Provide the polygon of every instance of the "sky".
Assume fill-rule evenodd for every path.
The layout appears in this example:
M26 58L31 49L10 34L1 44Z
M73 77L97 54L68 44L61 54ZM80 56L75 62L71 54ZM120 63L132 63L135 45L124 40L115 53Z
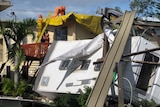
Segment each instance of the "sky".
M73 12L83 14L99 15L95 12L99 9L97 8L102 8L104 9L106 7L113 8L117 6L118 7L124 12L126 10L130 10L129 5L131 1L132 0L8 0L12 2L13 6L9 7L9 8L1 12L0 13L0 19L4 20L7 19L11 19L13 18L10 13L13 12L14 12L17 20L21 20L27 18L38 18L38 14L42 14L44 18L45 17L46 17L49 12L54 13L55 8L58 6L66 6L66 13Z

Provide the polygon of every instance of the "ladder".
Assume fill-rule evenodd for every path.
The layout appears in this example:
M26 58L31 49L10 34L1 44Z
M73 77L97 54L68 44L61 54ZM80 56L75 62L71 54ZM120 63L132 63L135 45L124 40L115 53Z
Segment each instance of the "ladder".
M130 12L126 11L123 17L123 20L115 38L114 42L112 46L106 55L98 77L94 87L93 88L88 98L86 103L87 107L103 107L104 104L110 87L113 77L113 71L117 62L118 64L120 60L124 50L126 43L128 39L131 28L134 20L135 12L136 11Z

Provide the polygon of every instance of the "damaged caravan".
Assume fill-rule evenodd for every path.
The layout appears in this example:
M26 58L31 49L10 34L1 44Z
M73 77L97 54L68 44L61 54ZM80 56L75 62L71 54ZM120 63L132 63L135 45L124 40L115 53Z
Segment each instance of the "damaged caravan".
M138 36L133 34L130 30L132 26L135 13L126 13L123 18L122 24L115 35L113 32L107 32L110 30L104 29L105 32L96 36L95 38L91 39L80 40L68 41L54 41L51 45L42 64L39 67L39 72L35 81L34 90L40 94L49 98L54 99L57 94L69 93L76 94L83 92L85 87L92 87L93 89L90 96L88 100L88 107L91 107L96 98L100 99L104 97L99 97L98 91L100 90L103 92L104 85L109 84L109 86L113 86L114 88L109 87L108 93L102 93L105 97L101 103L105 104L104 103L106 96L119 96L118 78L120 77L116 76L112 77L114 71L117 75L117 71L114 69L116 64L117 63L120 63L122 68L123 88L124 98L126 101L135 102L138 100L146 99L148 100L153 99L156 103L160 104L160 95L158 94L160 91L160 84L159 77L160 79L159 66L159 61L160 56L159 45L152 42L144 38L143 34L146 34L146 29L142 34ZM110 64L114 67L114 68L109 71L113 73L108 74L112 81L114 77L114 82L110 81L106 81L106 79L108 71L106 70L106 74L104 76L105 71L103 67L107 69L111 67L111 66L105 64L105 60L106 61L114 62ZM109 44L105 40L106 36L108 38ZM128 15L131 15L131 18L127 19ZM113 50L120 48L119 50L114 52ZM121 49L121 44L123 44L124 48ZM123 41L124 38L126 41L126 45ZM127 24L125 29L123 24ZM121 33L121 31L124 31L123 36ZM108 50L107 46L111 46ZM113 53L113 57L109 56ZM100 78L104 78L104 81L100 79ZM117 40L120 43L120 44L117 44ZM124 30L128 31L126 34ZM97 85L102 84L101 87ZM111 59L116 59L115 61ZM96 105L95 103L92 107ZM118 62L117 59L120 59ZM118 36L122 35L122 37ZM92 102L92 104L89 103Z
M74 94L78 94L80 90L82 92L85 85L92 87L94 84L97 77L99 73L100 68L100 64L93 65L93 63L97 61L97 59L102 57L103 53L102 45L103 43L103 34L100 34L100 35L93 39L84 40L68 41L54 41L50 47L46 56L43 62L40 67L40 70L36 79L35 86L36 91L40 91L45 95L48 93L47 97L51 98L54 97L51 93L58 93L58 92L62 93L66 93L70 92ZM55 76L57 77L55 79L54 75ZM54 84L53 80L54 81L56 82Z

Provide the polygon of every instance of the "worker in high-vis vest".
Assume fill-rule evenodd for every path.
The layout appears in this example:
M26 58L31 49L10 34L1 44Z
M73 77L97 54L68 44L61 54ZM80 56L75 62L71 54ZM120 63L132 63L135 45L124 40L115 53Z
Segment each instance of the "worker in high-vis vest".
M66 7L64 6L58 6L60 7L56 7L55 11L54 9L54 13L53 17L59 16L60 13L61 17L63 15L65 15L65 11Z
M43 24L43 18L41 14L38 15L37 26L38 32L37 37L39 38L42 30Z

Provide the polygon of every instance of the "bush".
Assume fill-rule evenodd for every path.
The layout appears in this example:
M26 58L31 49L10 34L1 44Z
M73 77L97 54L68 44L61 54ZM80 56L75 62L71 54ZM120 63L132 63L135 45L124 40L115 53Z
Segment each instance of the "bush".
M70 93L64 94L57 96L54 100L54 106L59 107L86 107L85 104L88 97L90 93L91 89L92 88L86 87L85 89L85 93L83 93L79 95L74 95Z
M15 92L14 88L15 90L14 86L14 82L7 78L4 78L3 82L2 80L2 91L4 95L11 96L15 96Z
M54 99L54 103L56 107L80 107L78 103L76 98L78 97L75 95L73 95L69 93L66 94L60 95Z
M139 102L139 106L140 105L143 107L152 107L156 106L156 104L154 100L149 100L151 101L145 100L143 100Z
M85 104L91 91L91 88L90 87L86 87L85 89L85 93L80 94L78 98L77 97L78 104L79 102L80 107L86 107Z
M13 96L14 97L19 96L23 97L28 96L29 93L27 92L30 86L31 88L32 85L27 83L25 80L20 80L17 84L13 84L15 83L10 79L8 78L4 78L4 80L2 82L2 91L4 95L9 96Z

